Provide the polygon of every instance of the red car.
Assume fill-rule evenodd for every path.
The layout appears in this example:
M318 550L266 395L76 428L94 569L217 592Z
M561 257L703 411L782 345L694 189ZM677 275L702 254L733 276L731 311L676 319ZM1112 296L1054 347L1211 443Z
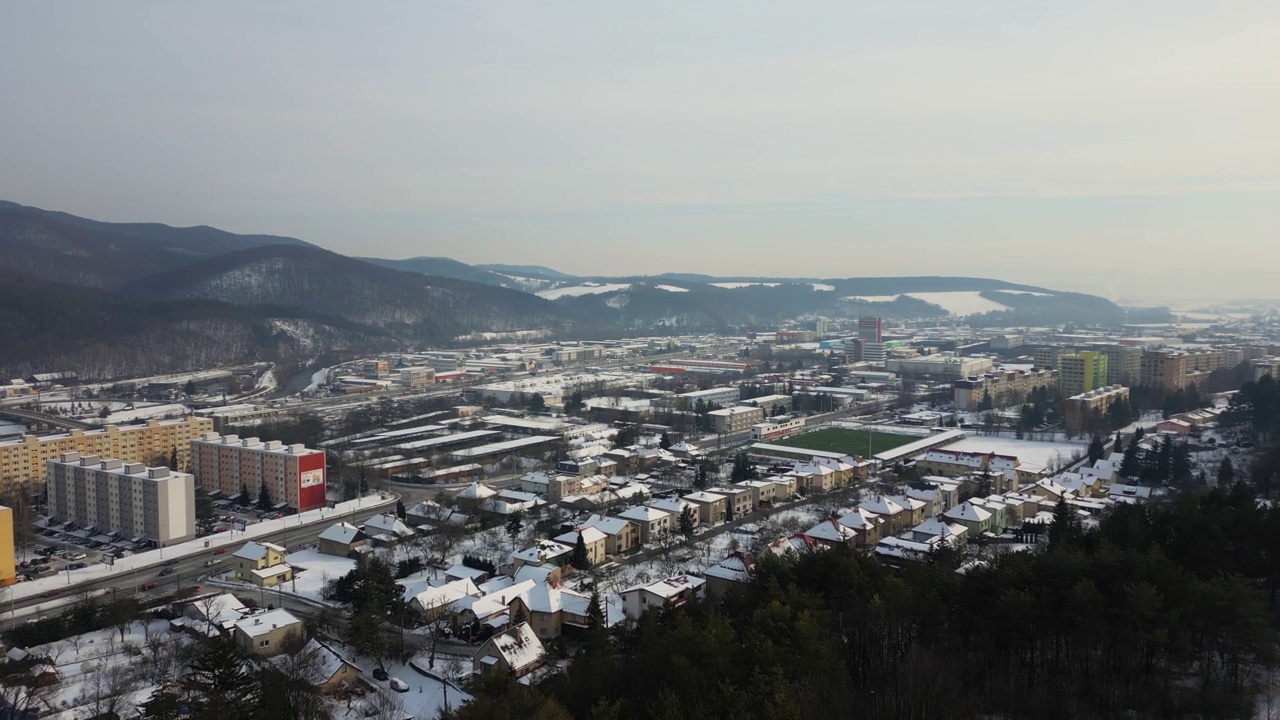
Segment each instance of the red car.
M224 546L224 548L219 548L212 554L217 555L222 555L226 553L227 550Z
M148 591L156 588L160 585L156 582L147 583L142 585L140 589L143 591Z

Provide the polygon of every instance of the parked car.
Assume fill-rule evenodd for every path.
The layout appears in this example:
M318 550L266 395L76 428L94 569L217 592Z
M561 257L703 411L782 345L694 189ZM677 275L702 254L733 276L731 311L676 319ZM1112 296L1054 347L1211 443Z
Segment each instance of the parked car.
M379 667L374 669L372 673L374 678L377 680L384 681L388 680L389 677L387 672L382 668Z
M399 678L393 677L389 679L389 685L391 689L397 692L408 692L409 688L407 683Z
M82 569L88 566L83 562L73 562L68 567L73 570Z
M155 582L145 583L139 588L143 591L148 591L157 588L159 584Z

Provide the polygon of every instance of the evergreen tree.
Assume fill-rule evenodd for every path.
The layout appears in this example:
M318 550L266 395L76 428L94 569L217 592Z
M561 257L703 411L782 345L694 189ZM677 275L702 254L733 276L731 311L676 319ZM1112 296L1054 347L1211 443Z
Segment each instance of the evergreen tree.
M505 532L514 545L520 534L523 528L523 516L521 512L515 512L509 516L505 526Z
M184 387L184 394L189 397L193 396L197 393L197 388L193 380L188 380Z
M194 706L190 717L200 720L251 720L257 716L259 682L253 666L238 654L230 640L218 637L205 640L199 653L190 665L188 673L182 678L182 686Z
M141 704L140 709L143 720L182 720L184 702L182 697L177 691L166 684L156 689L148 700Z
M1098 435L1094 435L1088 449L1088 458L1091 463L1103 458L1105 454L1104 445L1102 439Z
M545 412L546 406L545 400L540 393L534 393L529 396L528 403L528 410L535 413Z
M266 511L271 509L273 505L265 482L260 483L257 504L260 510Z
M681 512L678 519L678 532L691 542L695 533L695 526L692 509L688 507L684 507Z
M1181 485L1185 484L1192 479L1193 470L1189 445L1185 441L1174 447L1170 463L1171 480L1176 484Z
M1123 477L1131 479L1138 477L1141 467L1138 456L1139 450L1137 443L1131 442L1124 452L1119 472Z
M1173 443L1169 438L1160 443L1157 465L1158 478L1160 482L1168 482L1172 476Z
M399 519L405 519L407 512L405 506L402 499L398 499L396 505L396 514Z
M1229 487L1234 481L1236 476L1232 461L1229 456L1224 456L1222 462L1220 463L1217 475L1217 483L1219 487Z
M1084 532L1081 522L1076 512L1065 499L1060 499L1055 506L1052 523L1049 529L1049 541L1051 549L1068 549L1078 547Z
M695 475L695 487L700 490L708 487L708 472L705 462L700 462L697 467Z
M663 432L660 437L659 445L661 449L665 450L670 448L672 444L669 435L665 432Z
M250 496L246 484L242 483L240 493L237 499L237 503L238 505L247 507L250 502Z
M571 556L571 563L575 569L584 570L590 567L589 559L585 542L580 531Z

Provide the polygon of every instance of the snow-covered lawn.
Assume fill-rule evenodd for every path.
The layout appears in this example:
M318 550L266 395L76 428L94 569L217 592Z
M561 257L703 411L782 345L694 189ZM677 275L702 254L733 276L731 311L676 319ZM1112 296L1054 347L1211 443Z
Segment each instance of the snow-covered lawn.
M380 707L398 707L417 720L431 720L437 717L443 708L455 709L470 700L471 696L455 686L448 687L440 680L422 674L408 664L393 662L382 665L389 676L403 680L408 687L408 692L396 692L389 689L389 681L379 681L373 678L373 671L378 665L374 660L353 654L349 649L336 642L330 641L331 645L338 649L360 668L365 682L375 688L374 692L380 694L383 699L381 703L375 698L365 698L363 705L367 707L370 702ZM357 711L348 713L344 705L341 713L335 713L336 718L364 718L363 713ZM464 673L470 671L470 661L466 658L459 658L457 665L461 665ZM426 657L411 659L424 669L428 667ZM437 656L437 672L444 674L440 657Z

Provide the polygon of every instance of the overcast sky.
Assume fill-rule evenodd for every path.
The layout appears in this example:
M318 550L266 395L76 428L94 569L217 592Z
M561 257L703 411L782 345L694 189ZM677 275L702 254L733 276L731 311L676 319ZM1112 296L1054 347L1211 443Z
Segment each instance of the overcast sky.
M444 255L468 262L538 263L581 274L697 272L721 275L847 276L917 274L979 275L1116 296L1273 295L1280 241L1280 2L941 0L934 2L470 2L438 3L40 2L0 0L0 198L107 220L151 221L297 236L343 253L392 257Z

